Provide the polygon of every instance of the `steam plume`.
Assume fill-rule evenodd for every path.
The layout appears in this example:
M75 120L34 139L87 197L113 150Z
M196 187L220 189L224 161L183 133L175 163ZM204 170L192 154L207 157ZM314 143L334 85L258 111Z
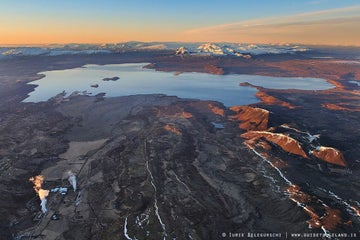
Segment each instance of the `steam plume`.
M74 192L76 192L77 188L76 176L75 175L72 171L69 171L68 174L69 177L68 178L69 183L72 185Z
M33 187L35 191L38 195L41 201L41 203L40 205L43 213L45 213L47 212L46 203L47 202L46 198L49 194L49 190L46 190L42 189L42 184L44 180L44 177L41 175L37 175L39 176L32 177L28 180L31 181L34 185L34 187Z

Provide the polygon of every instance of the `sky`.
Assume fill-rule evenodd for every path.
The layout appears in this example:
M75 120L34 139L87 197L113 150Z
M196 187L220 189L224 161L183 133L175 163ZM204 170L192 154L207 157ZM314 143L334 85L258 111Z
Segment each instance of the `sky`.
M360 0L181 0L63 0L59 1L45 0L1 0L0 11L0 44L20 44L81 43L114 43L130 41L161 42L173 41L180 42L227 42L250 43L292 43L334 45L360 45Z

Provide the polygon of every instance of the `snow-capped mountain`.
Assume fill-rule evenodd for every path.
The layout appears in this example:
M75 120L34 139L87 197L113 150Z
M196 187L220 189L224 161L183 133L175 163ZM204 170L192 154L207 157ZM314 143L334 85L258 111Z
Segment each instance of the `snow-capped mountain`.
M304 47L292 45L262 45L246 44L224 43L205 43L197 45L189 45L185 44L181 47L176 50L175 55L185 54L200 55L225 56L236 56L245 58L250 60L251 55L272 54L284 54L309 51L309 49Z
M175 52L175 55L182 55L186 54L199 55L206 55L221 56L225 56L227 55L241 57L248 59L250 59L252 55L248 54L244 54L234 49L229 46L220 46L216 44L212 43L205 43L191 49L189 49L183 46L178 48Z
M203 53L213 55L219 55L217 56L228 55L242 57L248 59L252 58L250 54L245 54L240 52L239 50L228 45L222 45L224 46L213 44L215 43L205 43L207 44L203 44L197 47L198 53Z
M226 44L218 43L219 44L211 43L206 43L198 46L197 50L202 53L209 53L215 55L229 55L244 56L244 54L258 55L263 54L282 54L289 53L304 52L310 50L304 47L293 45L264 45L244 44L224 43Z
M211 43L206 43L197 47L197 50L201 53L210 53L216 55L226 55L221 47L215 44Z
M177 55L181 55L188 54L189 53L188 49L182 46L183 47L179 47L176 51L175 54Z

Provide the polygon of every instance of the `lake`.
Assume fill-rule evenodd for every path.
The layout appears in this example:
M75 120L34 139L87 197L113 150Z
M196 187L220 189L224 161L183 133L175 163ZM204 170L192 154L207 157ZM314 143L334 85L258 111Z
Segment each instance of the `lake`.
M185 98L207 100L213 100L221 102L226 106L243 105L255 103L260 101L253 95L258 91L254 88L238 85L244 81L257 86L275 89L323 90L335 87L323 79L316 78L288 77L273 77L253 75L241 75L237 74L221 75L215 75L204 73L182 73L177 75L172 72L163 72L142 68L149 63L128 63L130 64L88 65L77 68L62 70L45 71L40 73L45 75L44 78L28 83L38 85L23 102L37 102L46 101L52 97L64 91L69 95L75 91L86 91L92 95L104 92L109 97L123 96L141 94L163 94ZM103 81L104 78L111 78L113 77L120 77L115 81ZM98 86L97 88L91 87L91 85Z

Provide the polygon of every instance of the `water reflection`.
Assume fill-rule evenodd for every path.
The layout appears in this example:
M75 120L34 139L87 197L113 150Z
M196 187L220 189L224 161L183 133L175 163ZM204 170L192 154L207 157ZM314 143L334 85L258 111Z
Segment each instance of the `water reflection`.
M320 90L331 88L333 86L322 79L314 78L301 78L269 77L253 75L240 75L236 74L226 75L215 75L203 73L183 73L179 75L168 72L161 72L143 68L147 63L133 63L131 64L88 65L78 68L41 72L45 77L39 80L29 83L38 85L36 88L24 102L35 102L46 101L64 90L68 95L75 91L86 91L94 95L102 92L106 92L106 97L110 97L141 94L154 94L159 93L177 96L183 98L220 101L227 106L252 104L258 102L258 99L254 96L256 89L238 85L242 82L248 82L253 85L262 86L266 88L283 89ZM111 79L115 79L104 81L104 78Z

